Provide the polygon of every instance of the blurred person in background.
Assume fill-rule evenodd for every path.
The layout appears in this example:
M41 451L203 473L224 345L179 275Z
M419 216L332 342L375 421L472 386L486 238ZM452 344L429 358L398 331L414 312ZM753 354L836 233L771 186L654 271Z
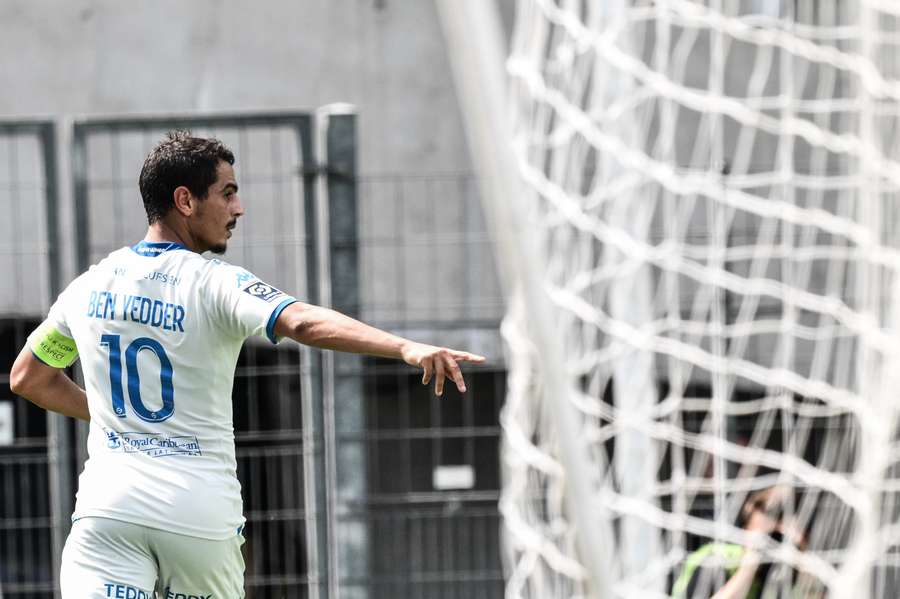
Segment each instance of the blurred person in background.
M817 586L808 575L799 576L792 569L766 561L754 547L731 543L709 542L690 554L673 588L672 599L774 599L781 596L781 589L790 588L790 598L819 599L825 595L812 589ZM739 512L738 525L748 533L768 537L770 542L780 543L788 542L801 551L805 551L808 545L806 533L784 514L786 491L779 487L770 487L749 495ZM789 583L783 579L790 575Z

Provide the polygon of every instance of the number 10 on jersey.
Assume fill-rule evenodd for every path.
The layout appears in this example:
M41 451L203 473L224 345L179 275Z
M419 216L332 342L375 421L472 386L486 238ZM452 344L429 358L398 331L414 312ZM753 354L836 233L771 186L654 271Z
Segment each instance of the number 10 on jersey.
M161 422L171 417L174 412L173 368L164 348L158 341L147 337L140 337L133 340L125 350L125 359L128 393L131 405L137 416L148 422ZM160 372L162 407L158 410L148 409L142 401L140 387L140 377L137 366L137 358L140 350L150 350L160 360ZM123 418L127 417L122 380L122 355L120 335L105 334L101 336L100 345L107 347L109 354L109 371L113 410L118 417Z

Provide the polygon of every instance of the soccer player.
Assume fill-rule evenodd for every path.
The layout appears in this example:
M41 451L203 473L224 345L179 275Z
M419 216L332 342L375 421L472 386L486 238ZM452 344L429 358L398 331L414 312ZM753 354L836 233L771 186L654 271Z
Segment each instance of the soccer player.
M303 303L239 267L200 255L204 252L222 253L244 209L239 198L232 152L218 141L174 131L148 154L138 181L149 224L144 241L115 251L77 278L60 295L45 320L30 336L11 370L11 390L44 408L90 422L88 458L80 478L72 528L63 552L60 580L63 599L210 597L224 599L243 597L242 505L236 471L231 399L234 370L244 339L262 335L275 344L284 336L315 347L400 359L423 370L423 385L433 380L439 396L447 378L463 393L466 387L458 362L483 362L483 356L419 343L381 331L334 311ZM86 388L78 387L61 371L80 357Z

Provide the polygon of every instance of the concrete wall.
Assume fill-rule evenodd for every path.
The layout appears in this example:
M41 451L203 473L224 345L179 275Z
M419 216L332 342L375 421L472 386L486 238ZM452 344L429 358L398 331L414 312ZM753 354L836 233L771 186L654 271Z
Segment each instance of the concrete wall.
M350 102L359 106L362 145L359 152L363 172L421 172L470 170L442 37L433 4L427 0L339 0L246 2L239 0L218 0L121 2L114 0L6 0L0 4L0 69L8 83L0 99L0 116L130 114L285 109L311 109L330 102Z

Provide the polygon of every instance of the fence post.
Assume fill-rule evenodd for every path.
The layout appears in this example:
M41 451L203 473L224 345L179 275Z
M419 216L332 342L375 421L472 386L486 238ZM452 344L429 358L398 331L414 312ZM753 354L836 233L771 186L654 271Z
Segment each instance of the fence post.
M327 388L323 394L329 551L329 584L332 598L366 599L369 567L368 520L364 517L368 489L365 441L349 440L351 436L358 438L365 429L365 410L362 380L362 358L352 354L328 352L325 357L327 364ZM317 113L317 149L323 171L319 181L321 263L324 269L320 281L324 289L321 299L334 309L357 318L360 310L356 148L356 117L354 107L344 104L323 106Z
M74 483L73 440L73 424L69 418L57 413L47 411L47 450L51 523L51 545L54 588L53 593L56 598L60 598L59 577L62 550L71 525L70 519L73 509ZM53 302L63 288L63 281L58 220L58 200L60 188L58 184L57 133L55 125L49 122L41 125L39 134L41 142L45 182L46 222L49 270L48 292Z

